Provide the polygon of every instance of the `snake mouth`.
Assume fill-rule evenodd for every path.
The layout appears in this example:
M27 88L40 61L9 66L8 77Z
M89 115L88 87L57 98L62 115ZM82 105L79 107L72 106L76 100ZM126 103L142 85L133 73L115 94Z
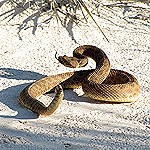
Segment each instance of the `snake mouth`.
M86 66L88 64L88 60L87 57L83 57L79 56L82 58L73 57L71 57L65 56L67 55L57 57L56 54L57 56L57 51L55 54L55 58L63 65L66 67L73 68L77 68Z
M59 56L57 60L62 64L67 67L72 68L79 68L79 62L77 58L73 57L69 57L65 55L63 56Z

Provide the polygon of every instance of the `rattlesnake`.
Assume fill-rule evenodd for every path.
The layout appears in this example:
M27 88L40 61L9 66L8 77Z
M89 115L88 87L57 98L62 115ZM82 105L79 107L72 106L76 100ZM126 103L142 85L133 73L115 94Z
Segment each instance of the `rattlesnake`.
M38 80L25 88L20 94L19 101L21 105L29 109L38 114L44 115L46 116L52 114L56 110L64 96L63 89L72 89L82 87L84 93L89 97L93 99L105 101L116 102L130 102L135 101L140 92L140 87L138 82L136 78L132 75L124 71L112 69L110 69L110 63L108 58L102 50L97 47L90 45L83 45L75 49L73 53L73 57L63 56L58 57L59 62L68 67L72 67L72 68L84 66L87 64L87 57L92 58L96 63L96 69L78 71L74 72L70 72L49 76ZM42 102L37 100L37 97L53 89L55 88L56 94L54 98L47 108Z

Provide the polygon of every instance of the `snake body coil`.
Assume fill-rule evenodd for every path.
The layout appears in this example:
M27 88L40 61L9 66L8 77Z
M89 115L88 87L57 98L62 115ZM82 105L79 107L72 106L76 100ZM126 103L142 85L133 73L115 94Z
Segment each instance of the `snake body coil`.
M81 87L86 95L91 98L97 100L107 101L114 102L130 102L135 101L140 92L140 87L138 82L136 78L132 75L124 71L112 69L110 69L110 64L109 60L104 52L100 49L94 46L88 45L83 45L75 49L73 53L73 57L63 56L58 57L59 62L68 67L72 67L72 68L85 66L87 63L87 58L89 57L93 59L96 63L96 69L78 71L74 72L69 72L61 74L50 76L40 79L24 89L20 94L19 102L25 107L29 109L38 114L44 115L46 116L52 114L56 110L60 103L63 98L63 89L72 89ZM56 87L56 93L55 97L48 107L47 107L36 99L39 95L43 94L51 90Z

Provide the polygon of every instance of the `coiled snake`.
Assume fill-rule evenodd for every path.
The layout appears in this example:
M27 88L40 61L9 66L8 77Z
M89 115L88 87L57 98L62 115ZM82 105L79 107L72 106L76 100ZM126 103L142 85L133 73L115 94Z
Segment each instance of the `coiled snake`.
M83 45L75 49L73 53L73 57L63 56L58 57L59 62L68 67L72 67L72 68L84 66L87 64L87 58L89 57L93 59L96 63L96 69L78 71L74 72L70 72L49 76L38 80L25 88L20 94L19 101L21 105L29 109L38 114L44 115L45 116L50 115L56 110L64 96L63 89L72 89L81 87L86 95L91 98L97 100L115 102L130 102L135 101L140 92L140 87L138 82L136 78L132 75L124 71L117 70L113 69L110 69L110 64L109 60L104 52L100 49L94 46L90 45ZM51 90L55 89L56 95L47 108L42 102L37 100L37 97Z

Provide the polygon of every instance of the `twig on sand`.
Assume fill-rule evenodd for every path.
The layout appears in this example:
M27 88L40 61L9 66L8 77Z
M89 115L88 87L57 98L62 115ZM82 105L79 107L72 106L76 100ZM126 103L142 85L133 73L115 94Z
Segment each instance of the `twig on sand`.
M14 18L15 16L19 14L24 13L24 11L26 11L30 8L34 10L34 11L38 11L39 15L38 19L42 14L43 12L50 11L52 14L50 18L51 19L52 18L54 14L58 15L57 12L59 12L66 16L67 17L69 16L75 23L77 19L79 22L82 22L82 19L78 18L76 15L76 11L80 6L80 9L85 20L88 22L86 17L85 16L83 12L83 8L86 12L91 18L96 25L97 27L103 35L105 39L109 42L108 38L106 36L96 21L93 17L87 6L83 0L43 0L45 1L41 0L37 1L33 0L28 1L24 1L18 0L20 1L14 0L8 0L10 4L14 7L12 8L14 9L10 10L15 12L7 16L9 17L12 16L12 17L10 20ZM29 17L25 20L27 20L32 17L32 19L34 15L38 13L36 13L31 15L30 16L28 12L27 16ZM8 12L5 13L0 16L10 13ZM47 20L43 22L47 22L49 19L45 19ZM64 7L62 6L65 6L65 12L64 9L63 9ZM36 6L37 8L34 7ZM73 14L72 12L73 9Z
M79 2L86 11L88 14L92 19L96 25L103 35L108 42L110 41L108 39L102 30L93 17L90 12L88 8L87 8L85 4L82 0L78 0Z
M84 0L78 0L74 1L76 0L72 0L68 3L74 2L72 3L76 3L76 2L80 4L81 6L81 12L82 10L82 6L84 8L87 13L92 19L93 21L96 25L107 41L109 42L108 38L106 36L102 30L93 17L86 5L83 1ZM58 8L57 9L58 11L64 14L65 14L61 8L62 7ZM67 13L66 14L68 15L72 17L73 17L74 20L75 17L74 16ZM50 4L51 2L48 0L46 0L44 1ZM54 11L56 11L56 9L57 6L54 6ZM60 0L59 5L60 3L60 7L62 4L61 5L62 1ZM83 14L85 21L86 19L83 12L82 13ZM57 2L55 1L53 2L57 5ZM76 17L76 20L80 20L78 19Z

